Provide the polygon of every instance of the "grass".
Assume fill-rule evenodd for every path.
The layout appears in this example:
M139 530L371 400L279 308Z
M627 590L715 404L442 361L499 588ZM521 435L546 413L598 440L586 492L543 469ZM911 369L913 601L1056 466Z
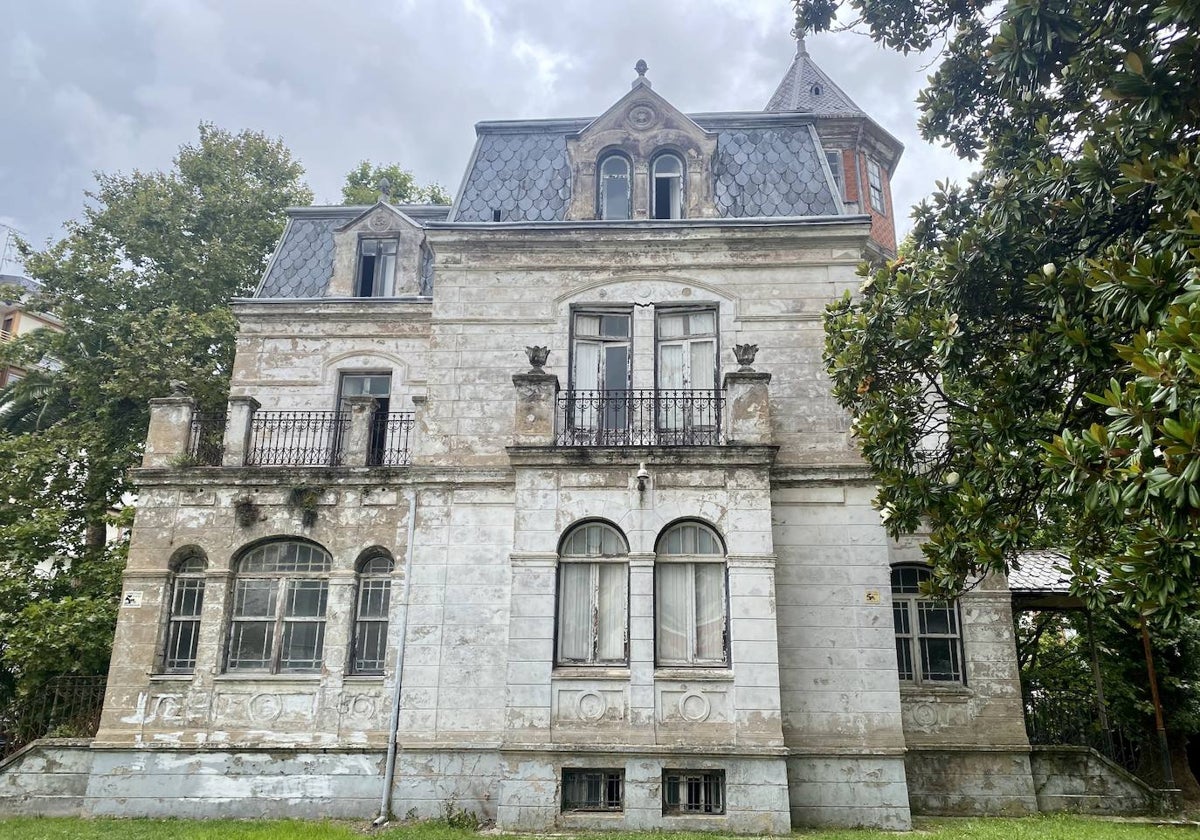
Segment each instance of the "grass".
M435 822L399 826L373 831L366 822L179 820L36 818L0 818L0 840L364 840L472 840L483 835ZM902 836L925 840L1171 840L1197 836L1195 828L1154 826L1150 824L1058 815L1015 819L988 818L945 820L919 820L916 831L909 835L869 830L801 830L792 836L806 840L896 840ZM634 833L572 834L572 840L719 840L723 835L695 833Z

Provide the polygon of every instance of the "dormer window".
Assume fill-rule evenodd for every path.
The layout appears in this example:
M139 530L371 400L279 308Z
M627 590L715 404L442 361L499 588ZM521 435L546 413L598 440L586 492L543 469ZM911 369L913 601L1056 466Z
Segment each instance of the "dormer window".
M394 295L394 283L397 243L395 239L361 239L359 245L355 291L355 297L390 297Z
M600 183L598 192L599 200L599 215L602 220L627 220L631 218L630 171L629 161L622 155L613 153L602 159L599 166Z
M652 167L652 219L682 219L683 167L681 159L673 153L664 153L655 158Z

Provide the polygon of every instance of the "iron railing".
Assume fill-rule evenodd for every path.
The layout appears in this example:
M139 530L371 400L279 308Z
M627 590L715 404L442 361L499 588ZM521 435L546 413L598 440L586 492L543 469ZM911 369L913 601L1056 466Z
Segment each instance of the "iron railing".
M1158 746L1151 731L1135 732L1118 727L1103 725L1097 698L1093 695L1075 691L1035 689L1026 690L1023 698L1027 733L1031 744L1050 746L1079 746L1092 748L1154 787L1162 788L1165 784Z
M98 729L103 703L106 680L105 676L60 676L50 680L34 693L19 699L6 709L0 709L0 760L7 758L35 740L46 737L93 737Z
M376 412L372 418L368 460L368 466L404 466L411 463L411 437L414 420L414 412Z
M721 423L724 394L719 390L646 389L642 390L575 390L562 392L557 396L556 444L562 446L712 446L721 444Z
M251 419L250 440L245 464L256 466L340 466L342 462L342 446L349 428L349 413L336 411L257 411Z
M187 454L197 466L221 466L224 449L223 440L227 416L223 413L194 413L192 420L189 435Z

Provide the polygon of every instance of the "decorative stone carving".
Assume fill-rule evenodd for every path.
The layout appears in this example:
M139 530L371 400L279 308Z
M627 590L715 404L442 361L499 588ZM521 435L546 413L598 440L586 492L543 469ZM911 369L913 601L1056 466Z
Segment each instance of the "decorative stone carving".
M678 707L678 712L680 717L688 722L697 723L707 720L711 712L711 704L704 695L695 691L680 696Z
M279 696L272 693L260 693L251 697L247 705L248 718L255 722L269 722L277 719L282 709Z
M525 351L532 367L529 372L531 374L545 374L544 367L547 361L550 351L548 347L542 346L526 346Z
M657 113L650 105L642 103L633 106L629 111L627 117L627 121L632 128L642 130L651 126L655 121L657 117Z
M576 699L576 713L579 719L594 722L603 718L609 705L603 694L596 691L584 691Z
M739 370L743 372L754 372L753 366L758 350L758 345L754 344L739 344L734 346L733 351L736 359L740 366Z
M182 398L191 396L190 389L186 382L174 379L169 382L171 389L170 397Z

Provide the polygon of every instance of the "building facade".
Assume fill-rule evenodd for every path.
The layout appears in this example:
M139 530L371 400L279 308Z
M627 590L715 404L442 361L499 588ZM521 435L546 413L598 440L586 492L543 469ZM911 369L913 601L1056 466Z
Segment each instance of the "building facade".
M89 813L204 815L439 815L465 809L508 829L663 827L777 833L811 823L908 828L912 813L1028 813L1036 807L1005 582L987 579L955 604L922 598L920 551L888 542L871 503L874 491L823 372L821 312L829 301L858 287L857 263L896 251L889 182L902 148L813 63L803 44L765 111L684 115L653 89L640 62L632 89L597 119L483 122L455 205L296 208L254 298L235 302L240 328L228 416L210 419L181 394L154 402L103 720L90 749L78 808Z

